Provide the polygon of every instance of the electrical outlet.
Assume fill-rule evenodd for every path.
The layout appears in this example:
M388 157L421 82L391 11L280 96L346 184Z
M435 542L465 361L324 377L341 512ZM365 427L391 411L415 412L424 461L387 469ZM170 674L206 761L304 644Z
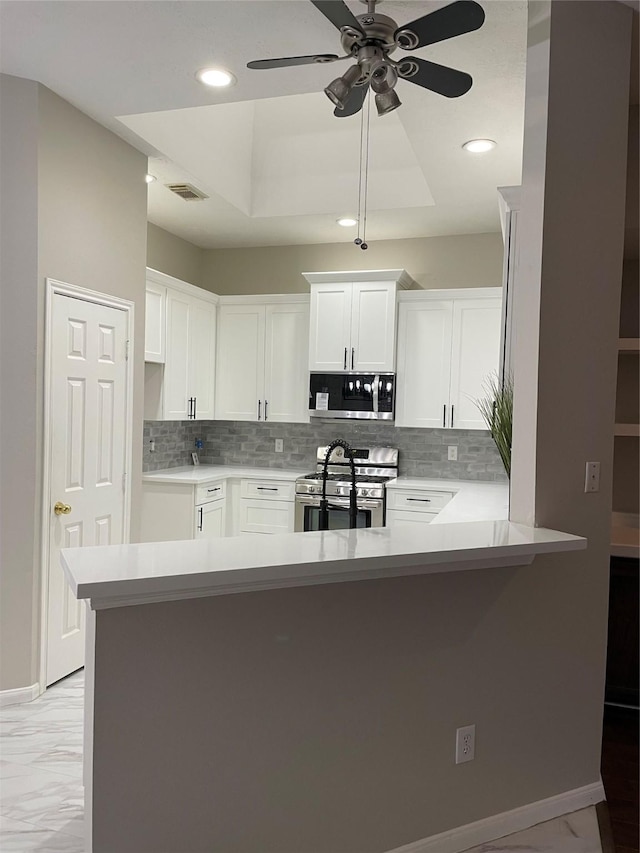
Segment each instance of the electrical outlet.
M275 452L279 452L279 453L283 452L283 439L275 439Z
M475 756L475 725L465 726L456 730L456 747L455 758L456 764L467 762L473 760Z
M584 489L585 493L598 492L600 483L600 462L586 462L585 481L585 485Z
M457 461L458 457L458 445L453 445L448 447L448 461Z
M150 453L154 453L156 450L155 440L151 439L149 443L149 449Z

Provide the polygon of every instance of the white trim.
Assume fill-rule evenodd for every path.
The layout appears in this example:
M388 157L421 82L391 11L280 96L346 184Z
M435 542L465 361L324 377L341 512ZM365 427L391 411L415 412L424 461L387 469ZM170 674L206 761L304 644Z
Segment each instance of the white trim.
M35 683L27 687L11 689L0 691L0 708L12 705L31 702L39 696L41 692L39 683Z
M471 823L453 829L394 849L387 853L458 853L528 828L535 825L606 800L601 778L599 781L576 789Z
M208 301L217 304L219 301L219 296L211 291L205 289L194 285L161 272L147 267L146 270L146 279L155 283L161 285L180 291L194 297Z
M40 565L41 574L40 593L40 635L39 690L44 693L46 686L48 619L49 558L50 529L52 432L50 426L52 420L50 416L51 398L52 343L51 328L53 300L55 295L62 295L124 311L127 317L127 337L130 353L134 353L135 303L129 300L46 277L45 287L44 400L42 502ZM125 483L123 540L126 545L130 539L133 426L134 359L130 357L126 359L126 380L127 384L126 403L125 464L127 474Z
M343 271L319 272L302 272L303 276L310 284L356 282L395 281L400 289L408 289L417 284L404 269L387 269L385 270Z
M223 295L218 298L221 305L228 304L278 304L289 303L310 304L310 293L294 293L288 294L284 293L282 294L263 294L241 295Z
M468 299L491 298L502 298L503 291L502 287L471 287L467 288L437 289L411 290L398 293L398 302L409 302L433 300L448 300L470 298Z

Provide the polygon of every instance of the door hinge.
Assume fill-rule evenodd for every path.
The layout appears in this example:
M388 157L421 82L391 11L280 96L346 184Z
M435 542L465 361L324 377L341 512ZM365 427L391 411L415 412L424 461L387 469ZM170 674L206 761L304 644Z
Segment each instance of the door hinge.
M128 361L129 359L130 340L126 340L125 345L125 360Z

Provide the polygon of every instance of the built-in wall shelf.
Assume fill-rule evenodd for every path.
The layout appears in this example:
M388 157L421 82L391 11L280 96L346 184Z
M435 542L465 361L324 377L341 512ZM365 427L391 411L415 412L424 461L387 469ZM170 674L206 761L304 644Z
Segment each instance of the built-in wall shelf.
M630 353L628 354L636 353L636 354L640 353L640 338L619 338L618 343L618 349L620 353Z
M616 436L640 437L640 424L626 423L615 423L614 434Z
M621 557L636 558L640 558L640 522L638 514L632 513L627 513L613 512L612 517L611 540L611 555Z

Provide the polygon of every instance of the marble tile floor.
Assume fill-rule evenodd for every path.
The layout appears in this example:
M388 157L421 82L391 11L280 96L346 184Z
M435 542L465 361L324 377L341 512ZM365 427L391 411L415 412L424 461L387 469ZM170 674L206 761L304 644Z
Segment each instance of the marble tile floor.
M83 853L83 816L82 749L84 673L80 671L59 682L33 702L0 709L0 795L2 806L0 825L0 852L10 853ZM589 808L540 824L518 833L470 849L465 853L602 853L595 808Z

